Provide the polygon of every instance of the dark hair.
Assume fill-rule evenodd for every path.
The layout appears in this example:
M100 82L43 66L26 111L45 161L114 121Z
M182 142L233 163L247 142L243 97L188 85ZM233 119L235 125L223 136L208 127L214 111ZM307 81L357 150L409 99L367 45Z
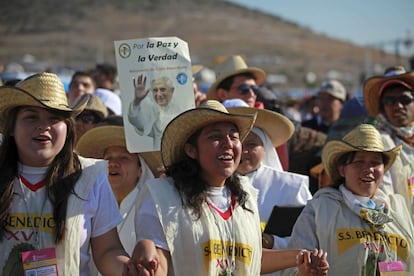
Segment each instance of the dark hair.
M241 76L254 79L255 81L256 79L256 78L254 74L249 72L245 72L239 74L233 75L225 79L218 84L217 89L221 88L227 91L229 91L233 83L235 78Z
M47 196L53 205L53 216L55 223L55 227L54 231L56 244L63 240L64 235L68 200L71 194L75 194L74 187L82 172L80 161L78 157L73 151L75 140L74 122L73 118L67 117L67 113L52 111L64 117L64 120L67 126L67 136L63 148L55 157L50 165L45 177ZM20 106L11 110L9 119L6 123L3 135L3 140L0 146L0 181L0 240L3 239L7 231L7 221L11 207L14 191L13 184L18 173L18 153L16 144L13 136L11 135L14 131L17 116Z
M96 87L96 83L92 75L92 74L89 73L84 71L77 71L72 75L71 80L69 86L71 86L74 80L79 77L89 77L91 80L93 85Z
M13 78L15 79L10 79L4 82L3 85L6 86L14 86L21 81L21 79Z
M97 126L110 125L120 126L124 126L123 119L123 117L119 115L110 115L105 118L102 119L97 125Z
M201 217L201 206L206 201L209 184L201 177L202 169L197 161L187 156L186 155L185 159L169 166L166 171L166 175L171 176L174 180L174 184L180 196L184 208L189 208L197 220ZM240 205L245 209L252 212L253 211L246 207L246 203L248 194L243 189L241 185L238 173L235 172L233 175L226 179L225 184L229 189L239 205ZM202 131L199 128L186 142L196 147L197 145L196 141Z
M117 73L116 67L112 65L107 63L100 63L102 64L97 64L95 68L95 71L99 73L112 78L112 80L114 80Z

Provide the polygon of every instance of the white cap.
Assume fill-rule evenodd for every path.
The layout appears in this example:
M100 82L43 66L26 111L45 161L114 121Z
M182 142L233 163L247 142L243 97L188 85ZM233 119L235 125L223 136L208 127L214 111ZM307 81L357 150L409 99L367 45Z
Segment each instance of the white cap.
M94 93L97 96L101 99L107 108L114 112L115 115L122 115L122 105L121 100L119 96L113 92L107 89L99 88L97 88Z
M346 92L345 88L339 81L335 80L329 80L327 81L322 83L319 89L318 95L320 93L327 93L336 98L344 102L346 99Z

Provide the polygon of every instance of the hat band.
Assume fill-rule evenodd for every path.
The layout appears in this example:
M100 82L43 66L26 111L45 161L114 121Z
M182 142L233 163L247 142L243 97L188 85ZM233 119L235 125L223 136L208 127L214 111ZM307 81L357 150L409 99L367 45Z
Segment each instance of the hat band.
M413 90L413 87L405 81L392 79L387 81L382 84L379 90L379 95L381 95L384 89L391 85L395 84L399 84L411 90Z
M406 73L406 70L402 69L395 69L397 70L392 70L384 74L385 77L390 77L403 74Z
M368 148L373 146L371 145L362 145L356 146L351 144L347 142L342 140L341 142L342 142L347 145L353 148L357 151L364 151L379 152L383 153L384 151L384 149L380 148Z

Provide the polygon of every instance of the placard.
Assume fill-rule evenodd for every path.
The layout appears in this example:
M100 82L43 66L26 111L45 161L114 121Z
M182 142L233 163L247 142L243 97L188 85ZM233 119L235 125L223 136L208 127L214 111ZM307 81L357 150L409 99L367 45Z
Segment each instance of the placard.
M160 143L163 131L168 123L179 114L187 110L195 107L195 103L192 80L191 62L187 43L176 37L149 38L114 41L123 112L124 126L128 152L143 152L160 150Z

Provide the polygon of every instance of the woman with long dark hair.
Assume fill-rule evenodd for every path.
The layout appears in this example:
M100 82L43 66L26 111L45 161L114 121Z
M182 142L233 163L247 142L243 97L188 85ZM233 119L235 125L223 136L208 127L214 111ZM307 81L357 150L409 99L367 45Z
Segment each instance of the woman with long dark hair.
M129 269L132 276L135 271L132 265L128 266L129 257L122 246L117 233L116 226L122 219L107 179L105 162L81 157L73 152L75 138L74 117L81 112L85 105L87 98L82 99L73 107L69 107L63 85L57 75L50 73L40 73L32 76L11 87L5 86L0 88L0 128L3 138L0 148L0 245L2 252L0 259L0 275L23 275L23 273L40 273L48 271L49 275L88 275L88 263L93 259L100 272L109 275L121 275ZM88 253L91 248L92 256Z
M249 183L247 179L235 173L241 159L241 142L247 135L253 125L256 114L230 114L218 101L206 101L199 107L180 114L169 123L164 131L161 144L161 154L168 178L149 180L142 188L138 199L141 203L136 217L138 240L144 239L152 240L157 248L159 265L156 275L258 275L262 272L270 272L298 265L300 269L300 275L326 275L328 265L325 261L326 256L322 250L309 251L296 249L279 251L262 249L262 243L259 216L257 205L257 192ZM311 254L315 260L311 263Z

